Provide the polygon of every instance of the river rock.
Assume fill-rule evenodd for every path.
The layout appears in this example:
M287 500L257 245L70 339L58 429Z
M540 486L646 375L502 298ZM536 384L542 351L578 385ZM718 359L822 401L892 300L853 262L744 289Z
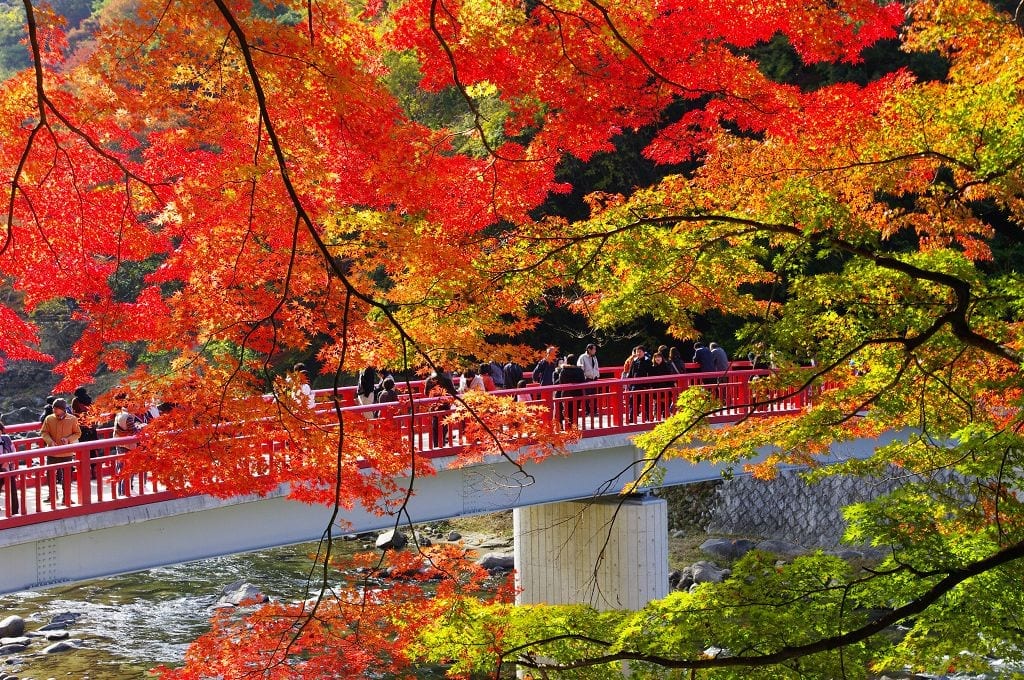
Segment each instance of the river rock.
M462 535L457 531L452 530L448 532L447 536L447 540L453 542L458 541L462 539Z
M732 560L738 559L755 547L754 541L743 539L712 538L707 540L698 547L701 551L711 556L719 559Z
M240 580L224 587L222 591L222 595L217 604L238 606L244 602L249 603L254 602L266 602L269 598L261 592L259 588L252 584Z
M514 555L507 553L490 552L485 554L476 561L477 564L490 572L496 572L509 571L514 568Z
M0 637L18 637L24 634L25 630L25 622L23 618L16 615L11 615L0 621Z
M686 576L690 576L694 584L708 582L717 583L722 582L725 578L731 574L731 570L722 568L713 562L703 561L699 561L683 570L681 582L686 580Z
M57 642L46 647L40 652L43 654L54 654L77 650L79 646L71 640L66 640L64 641Z
M721 583L732 575L732 569L723 568L714 562L699 560L680 570L675 572L675 580L671 574L668 581L670 585L675 581L674 589L685 592L693 590L700 583Z
M64 612L53 617L48 624L38 628L37 631L42 632L61 630L65 630L69 625L74 624L82 614L69 612Z
M396 530L390 530L379 535L376 540L375 545L376 548L383 551L390 550L401 550L407 545L408 541L407 536Z
M0 646L0 656L5 656L22 652L28 647L28 644L4 644Z
M27 636L19 636L17 637L12 637L0 638L0 645L21 644L27 645L31 643L31 638Z

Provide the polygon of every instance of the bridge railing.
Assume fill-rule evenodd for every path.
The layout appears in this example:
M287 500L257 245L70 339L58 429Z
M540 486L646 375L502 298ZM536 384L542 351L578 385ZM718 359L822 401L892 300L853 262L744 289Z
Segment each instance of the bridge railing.
M155 502L188 495L189 491L164 488L147 472L123 473L124 452L138 441L135 437L111 437L111 428L103 428L99 440L46 448L38 436L16 439L14 454L0 455L0 529ZM718 373L692 373L629 379L610 378L569 385L530 385L520 390L503 390L492 393L544 405L549 424L557 429L577 431L582 438L649 430L672 414L679 394L695 386L701 387L721 406L708 418L711 423L733 422L746 417L764 417L799 412L808 404L807 392L786 395L759 392L756 407L751 384L769 375L769 370L747 370ZM343 412L372 419L383 417L396 421L403 437L417 453L430 458L452 455L471 443L465 439L470 415L448 397L423 396L421 381L415 382L412 394L401 395L399 403L364 405L355 404L353 387L336 396ZM326 413L333 408L333 391L317 390L318 408ZM512 439L532 440L533 432L511 432ZM267 456L276 456L277 445L270 441L264 448ZM12 426L7 431L32 432L31 428Z
M135 437L107 438L95 441L50 447L22 448L11 454L0 455L0 529L66 517L166 500L188 494L163 488L147 472L121 473L125 448L138 443Z

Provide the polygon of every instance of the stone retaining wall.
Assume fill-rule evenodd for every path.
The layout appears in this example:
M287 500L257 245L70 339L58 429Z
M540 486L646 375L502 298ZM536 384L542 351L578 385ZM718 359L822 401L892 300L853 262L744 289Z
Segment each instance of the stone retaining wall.
M766 481L742 475L719 484L706 528L709 533L748 536L783 540L806 546L830 548L839 544L846 527L840 510L849 504L870 499L894 489L898 484L897 480L846 476L827 477L813 484L806 483L796 471L782 471L774 480Z
M670 529L690 531L697 530L703 531L711 520L719 488L723 485L722 479L668 488L659 490L658 495L666 499L668 506L668 522Z

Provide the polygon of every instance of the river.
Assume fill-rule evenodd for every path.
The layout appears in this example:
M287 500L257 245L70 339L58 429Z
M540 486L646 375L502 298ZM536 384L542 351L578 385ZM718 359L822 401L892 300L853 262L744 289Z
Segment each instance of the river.
M312 563L308 556L317 546L313 543L204 560L115 577L0 596L0 619L15 613L26 619L26 630L34 630L62 612L81 615L70 628L71 637L81 640L81 649L53 655L21 657L22 663L0 665L0 677L7 673L20 678L83 680L136 680L147 677L147 670L159 664L180 665L189 642L208 629L208 619L225 586L239 580L248 581L272 598L292 599L300 596ZM338 542L341 549L364 548L357 542Z

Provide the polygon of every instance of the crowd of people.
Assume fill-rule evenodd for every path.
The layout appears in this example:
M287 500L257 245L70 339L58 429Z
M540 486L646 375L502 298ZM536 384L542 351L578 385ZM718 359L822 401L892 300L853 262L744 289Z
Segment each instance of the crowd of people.
M130 437L136 435L147 423L169 408L169 404L151 404L141 413L131 412L128 407L128 394L120 393L114 398L118 409L114 414L94 414L92 410L93 400L86 387L79 387L73 392L70 402L64 397L54 394L48 396L40 416L39 436L45 448L99 440L99 427L112 427L112 437ZM45 505L54 501L59 505L76 505L70 493L71 481L62 465L56 469L53 481L42 500ZM0 485L0 490L8 491L11 514L20 514L19 499L12 477ZM0 418L0 454L15 454L15 447ZM75 455L64 452L44 456L46 464L59 464L74 460ZM123 453L136 445L132 442L125 442L111 450L113 454ZM98 448L90 453L90 458L102 455L104 449ZM125 481L118 483L117 493L125 494ZM14 470L14 462L5 463L7 470ZM90 475L95 479L95 467L90 470ZM121 471L119 463L115 472Z
M435 365L424 384L424 394L435 396L453 396L473 391L489 391L526 388L531 385L580 385L600 379L602 367L596 343L588 343L581 354L570 353L560 357L557 347L550 345L545 348L541 357L532 367L525 367L513 358L503 362L496 360L472 364L453 374ZM710 373L725 373L731 364L725 351L717 342L704 343L699 341L694 344L693 356L686 360L678 347L660 346L652 353L642 345L635 346L623 364L619 376L623 378L637 378L693 372ZM379 404L398 401L395 377L388 371L371 366L367 366L358 373L356 388L356 402L361 405ZM302 376L301 388L293 390L293 396L298 401L312 398L303 364L296 364L295 371ZM556 397L587 393L585 387L556 392ZM366 416L372 418L378 412L366 410ZM516 397L522 399L530 399L529 392ZM718 378L710 377L706 382L717 382Z
M424 382L424 395L452 397L469 392L520 389L517 399L527 401L534 397L521 389L533 385L572 385L555 393L556 397L577 396L595 393L586 383L599 380L602 376L597 344L589 343L580 354L569 353L560 357L557 346L549 345L531 369L513 359L475 363L452 375L436 366ZM729 370L729 360L723 348L715 342L698 342L694 344L694 355L687 361L678 347L660 346L651 353L642 345L637 345L623 363L620 378L642 378L691 372L720 373ZM47 448L98 439L99 417L91 412L93 401L85 387L78 387L69 400L56 394L48 396L40 420L40 437ZM367 366L358 373L355 397L359 405L388 404L400 400L395 377L388 370ZM143 413L130 412L125 393L115 397L118 412L104 418L116 437L132 437L170 405L151 404ZM316 401L304 363L296 363L290 376L292 399L311 408L315 407ZM58 504L73 505L63 468L58 468L51 491ZM443 412L451 408L450 400L441 399L430 407L439 413L434 420L433 437L436 442L446 436L442 422ZM0 453L15 453L14 445L0 418ZM559 420L575 421L577 404L560 404ZM46 464L68 462L74 455L58 453L46 456ZM663 418L668 405L645 404L644 411L657 410ZM17 493L10 493L10 512L19 513ZM123 453L134 444L126 443L113 449L113 453ZM380 415L380 410L366 410L364 416L371 419ZM583 400L584 415L589 415L590 401ZM645 383L642 387L655 388L663 385ZM704 382L717 382L717 377L708 377Z

